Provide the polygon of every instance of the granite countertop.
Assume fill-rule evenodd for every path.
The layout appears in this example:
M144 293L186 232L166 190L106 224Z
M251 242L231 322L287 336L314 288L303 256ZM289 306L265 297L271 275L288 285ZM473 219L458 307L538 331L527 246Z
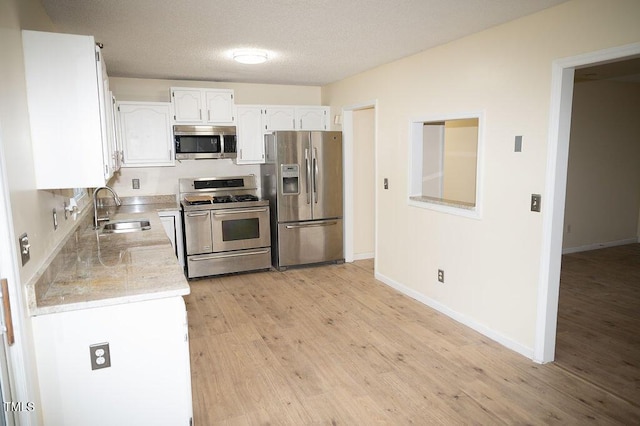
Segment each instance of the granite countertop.
M148 300L189 294L190 288L170 242L164 231L158 212L163 211L179 210L178 204L174 201L142 205L133 204L111 209L110 221L149 219L152 228L144 231L106 234L92 229L93 212L83 214L81 223L64 244L51 263L57 265L54 272L47 271L31 288L29 302L31 316Z

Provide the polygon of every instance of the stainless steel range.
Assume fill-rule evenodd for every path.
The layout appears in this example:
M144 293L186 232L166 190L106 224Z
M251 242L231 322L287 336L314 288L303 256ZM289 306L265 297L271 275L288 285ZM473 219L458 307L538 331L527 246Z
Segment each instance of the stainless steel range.
M269 269L271 265L271 249L269 200L260 200L257 196L256 176L246 176L179 179L179 193L181 201L183 216L187 277L191 278L262 269Z

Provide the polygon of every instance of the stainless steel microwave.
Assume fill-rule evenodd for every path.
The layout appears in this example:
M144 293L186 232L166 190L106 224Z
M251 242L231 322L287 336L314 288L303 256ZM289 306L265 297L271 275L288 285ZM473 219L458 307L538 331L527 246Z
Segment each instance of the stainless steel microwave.
M236 158L237 143L236 136L236 127L232 126L181 125L174 125L173 130L175 145L175 158L179 160L184 159L205 159L228 158Z

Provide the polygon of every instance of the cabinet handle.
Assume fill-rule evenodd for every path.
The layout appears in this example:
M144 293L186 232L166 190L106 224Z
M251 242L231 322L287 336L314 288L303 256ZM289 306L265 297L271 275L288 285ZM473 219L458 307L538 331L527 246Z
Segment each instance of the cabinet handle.
M207 120L210 121L211 121L211 117L210 110L207 110Z
M202 111L200 108L199 113L199 119L202 120Z
M292 119L292 125L295 130L295 119Z
M209 214L208 210L207 212L197 213L187 213L186 217L197 217L208 216Z

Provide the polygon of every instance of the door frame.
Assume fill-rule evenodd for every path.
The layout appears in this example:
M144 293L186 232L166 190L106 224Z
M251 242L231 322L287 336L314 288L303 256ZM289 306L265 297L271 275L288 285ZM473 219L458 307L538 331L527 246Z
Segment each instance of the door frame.
M6 345L6 340L4 336L0 336L4 341L8 372L9 390L3 395L6 402L20 402L26 410L13 412L13 416L8 416L8 425L20 424L28 426L38 424L39 401L38 390L29 353L33 353L31 343L26 341L26 321L28 317L24 292L20 279L17 244L12 243L16 241L11 210L10 193L8 189L2 132L0 128L0 250L5 256L0 257L0 272L3 278L7 279L11 306L15 343L11 346ZM4 327L4 317L0 321Z
M377 262L377 236L378 224L377 205L377 193L378 187L375 182L377 182L377 154L378 114L377 99L360 103L342 107L343 156L344 184L344 224L345 228L344 237L344 250L346 262L353 262L355 257L354 248L354 229L355 225L354 204L354 163L355 159L354 150L353 112L355 111L374 108L374 227L374 264ZM374 270L378 269L374 266Z
M565 204L573 91L575 69L622 60L626 58L640 55L640 42L555 60L552 64L551 99L549 119L549 128L546 181L545 186L546 202L542 202L543 216L543 227L538 292L537 313L533 360L542 363L554 361L557 324Z

